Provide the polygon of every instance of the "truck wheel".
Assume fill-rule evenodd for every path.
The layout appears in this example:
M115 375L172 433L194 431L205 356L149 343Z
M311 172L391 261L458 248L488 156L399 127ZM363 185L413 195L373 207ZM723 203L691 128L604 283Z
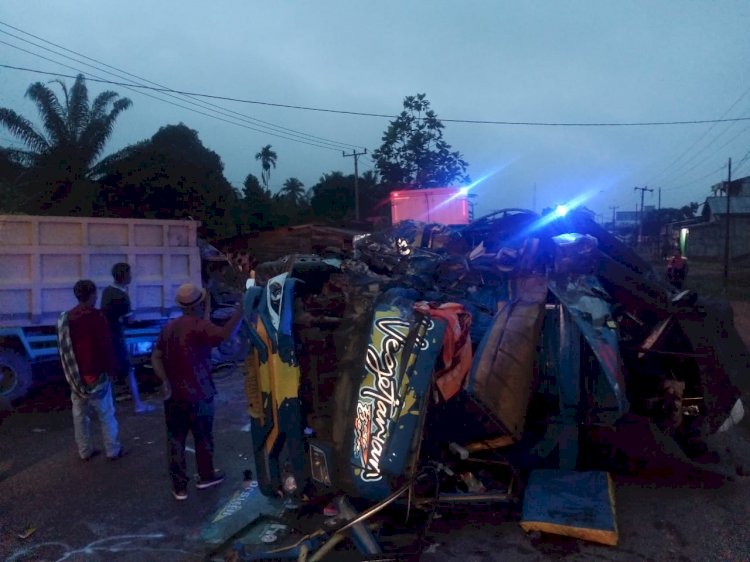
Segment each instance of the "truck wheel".
M0 396L8 400L14 400L22 397L27 393L32 382L32 371L31 366L27 360L17 352L9 350L0 350Z

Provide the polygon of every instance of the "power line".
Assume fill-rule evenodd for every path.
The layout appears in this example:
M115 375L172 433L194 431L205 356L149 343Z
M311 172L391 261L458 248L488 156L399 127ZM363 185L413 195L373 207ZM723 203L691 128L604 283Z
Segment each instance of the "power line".
M694 162L692 166L684 169L679 173L674 175L676 177L680 177L690 172L720 152L744 133L750 129L750 125L742 130L719 147L702 159ZM708 146L693 157L694 158L706 150ZM722 165L722 170L727 166Z
M750 151L748 151L740 160L735 168L735 174L737 174L749 161L750 163Z
M0 21L0 25L6 26L19 32L54 46L58 48L102 65L142 81L144 81L164 89L164 91L173 91L165 86L120 69L108 64L40 37L20 29L16 27ZM329 142L339 146L354 147L359 146L348 143L345 143L311 135L298 131L244 115L236 112L231 112L258 123L261 123L269 126L296 134L304 135L312 139ZM48 48L34 43L5 31L0 31L15 38L56 54L75 60L68 56L60 53L55 52ZM103 69L97 68L98 70L112 74L121 79L123 77L116 74ZM221 106L202 101L201 103L222 109ZM88 66L93 66L84 62Z
M667 171L679 162L708 136L711 131L717 126L718 122L715 122L694 142L686 149L674 160L654 176L654 180L659 180L665 176ZM741 100L750 93L750 88L746 89L722 115L721 119L728 115ZM729 130L731 126L726 128L723 132L716 136L714 140L697 153L694 157L706 150L724 134Z
M159 101L211 118L254 131L312 146L325 149L339 151L340 147L333 147L292 138L281 134L273 133L247 125L226 119L173 102L158 97L147 93L136 90L137 84L132 87L121 84L124 88ZM80 72L80 70L63 63L25 50L0 40L0 44L6 44L44 59ZM108 83L109 81L96 77L92 78L86 77L88 81ZM71 78L77 78L74 76L66 75L62 75L58 73L48 73L53 75Z
M684 188L692 185L702 181L726 169L726 165L722 164L721 166L712 170L706 174L700 177L688 182L683 183L680 185L672 187L667 189L663 189L663 192L669 192Z
M750 121L750 116L724 119L700 119L676 121L618 122L545 122L523 121L484 120L476 119L454 119L440 117L440 121L461 124L477 124L511 126L550 127L635 127L658 126L673 126ZM160 92L167 92L194 97L220 100L290 109L367 117L397 119L396 115L367 112L352 111L286 104L207 94L203 93L148 86L102 79L91 80L91 81L131 88L144 89ZM71 78L76 78L74 76L5 64L0 63L0 67L40 74Z
M148 89L161 92L170 97L176 97L170 93L176 92L166 87L156 88L147 87L141 84L118 82L94 75L89 81L119 85L127 89L152 98L196 113L258 132L316 147L339 151L344 147L358 146L311 135L276 125L241 114L201 100L196 101L176 98L186 103L235 119L230 113L241 117L240 121L251 122L258 127L264 127L260 129L225 119L190 108L138 90L139 89ZM85 73L77 68L7 42L0 40L0 43L81 73ZM0 30L0 32L55 54L96 69L110 74L114 73L98 68L88 63L73 58ZM52 72L41 72L9 65L0 65L9 68L34 72L62 77L77 78L75 76ZM204 105L220 108L218 110L212 109ZM269 126L278 130L268 130Z
M727 126L699 149L694 151L709 135L717 126L717 122L713 124L691 144L675 159L654 176L653 180L666 177L668 172L672 181L688 174L712 158L750 129L750 127L746 127L727 140L720 146L716 146L720 138L728 133L737 122L733 122ZM723 164L698 178L664 190L664 192L671 192L684 189L700 182L726 169L727 165ZM722 115L722 119L731 113L734 108L750 93L750 87L742 93ZM697 158L711 149L715 148L701 159ZM684 158L690 154L689 160Z

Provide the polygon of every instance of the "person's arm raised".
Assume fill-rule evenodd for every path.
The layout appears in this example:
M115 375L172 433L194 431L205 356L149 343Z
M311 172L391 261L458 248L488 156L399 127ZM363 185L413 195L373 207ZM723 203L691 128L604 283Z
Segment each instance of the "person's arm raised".
M244 305L241 299L233 314L227 322L221 327L222 331L222 336L224 340L228 339L231 336L235 329L242 319L244 311Z

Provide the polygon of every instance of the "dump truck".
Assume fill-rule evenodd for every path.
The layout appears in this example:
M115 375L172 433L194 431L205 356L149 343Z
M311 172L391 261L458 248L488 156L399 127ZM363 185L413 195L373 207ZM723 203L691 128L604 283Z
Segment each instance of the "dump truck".
M748 391L748 351L736 329L727 303L673 287L629 246L601 227L585 209L542 215L523 209L504 209L464 225L453 226L406 221L356 241L354 252L337 267L319 260L283 260L257 268L257 284L245 294L245 312L254 347L246 363L246 386L255 464L252 474L258 488L273 506L266 508L226 545L239 560L334 556L337 548L356 548L364 558L398 551L400 527L422 537L436 511L502 504L521 508L521 525L527 530L556 528L558 532L614 545L617 538L610 472L631 471L629 450L645 445L644 435L656 443L674 445L672 461L706 455L705 437L738 423L745 411L739 394ZM587 511L601 516L607 527L587 527L560 516ZM546 528L539 528L533 507L554 508ZM565 499L565 506L547 500L551 497ZM575 484L585 478L582 495ZM602 499L594 509L589 499Z
M185 220L127 219L10 215L0 215L0 357L0 396L8 400L14 400L26 394L32 383L35 363L57 360L56 323L60 313L77 305L72 289L77 279L92 279L100 289L112 283L111 269L116 262L128 262L133 270L133 281L129 287L133 316L125 331L128 350L134 362L145 361L164 321L176 312L174 296L179 285L188 281L201 287L201 257L197 235L198 222Z

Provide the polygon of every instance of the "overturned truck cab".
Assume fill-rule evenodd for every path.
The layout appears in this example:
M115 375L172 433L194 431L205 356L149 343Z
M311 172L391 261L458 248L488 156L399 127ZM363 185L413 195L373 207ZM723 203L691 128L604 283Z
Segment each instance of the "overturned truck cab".
M595 467L581 448L595 441L602 449L624 415L636 416L674 441L691 457L704 453L703 438L742 419L741 389L748 353L738 334L727 306L669 286L635 251L596 224L588 213L579 210L562 217L509 208L460 227L407 222L359 240L353 257L335 261L309 256L261 265L256 276L259 283L245 294L247 338L254 345L246 361L246 390L252 425L256 477L263 494L286 500L285 516L274 519L274 541L237 540L233 547L239 559L261 559L270 547L278 558L299 556L302 548L321 558L348 538L364 554L382 551L387 509L406 509L424 532L434 509L470 503L519 502L524 481L534 469L616 469L616 454L605 455Z

